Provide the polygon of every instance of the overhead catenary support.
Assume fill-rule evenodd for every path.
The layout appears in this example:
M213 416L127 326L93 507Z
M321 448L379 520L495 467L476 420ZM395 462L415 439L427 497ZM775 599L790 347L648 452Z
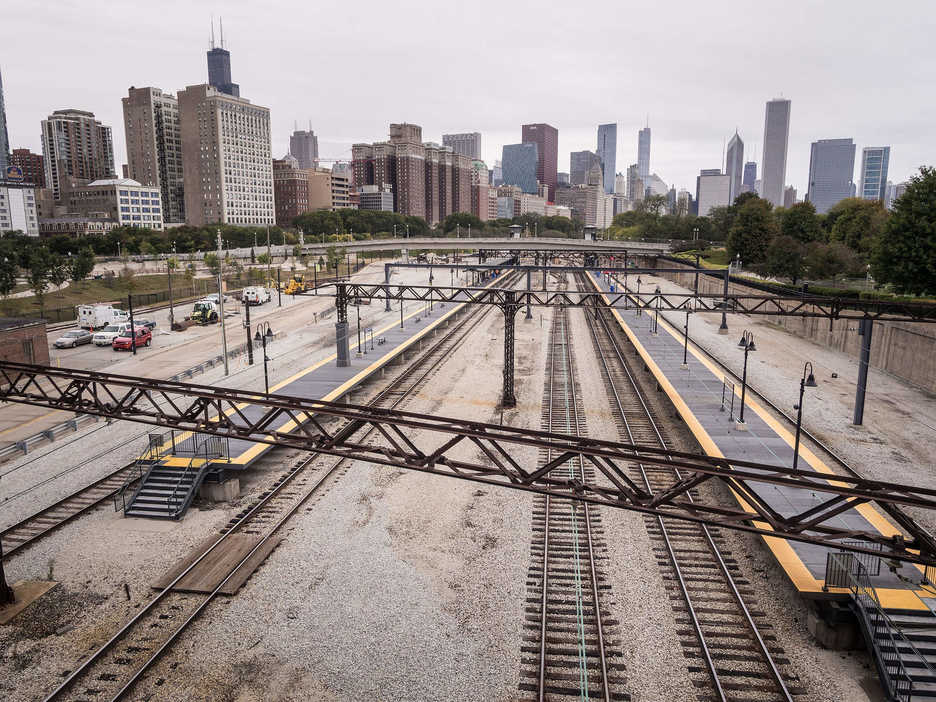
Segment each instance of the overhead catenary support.
M387 288L385 311L390 313L391 309L390 296L389 288L391 276L391 271L390 264L385 264L385 283L388 287Z
M861 345L858 378L853 423L857 425L862 425L870 359L873 324L873 319L861 319L859 325L859 334L861 338Z
M502 396L502 405L506 408L516 407L516 399L514 387L515 349L515 317L519 307L515 299L514 291L508 289L502 310L505 318L504 339L503 391Z
M337 283L336 307L337 319L335 326L336 332L336 348L337 354L336 365L339 367L346 367L350 365L350 360L348 334L348 326L347 309L348 303L347 284L343 283Z
M527 321L532 320L531 304L528 296L527 301L525 318ZM526 274L526 286L527 292L531 292L531 269L527 269Z

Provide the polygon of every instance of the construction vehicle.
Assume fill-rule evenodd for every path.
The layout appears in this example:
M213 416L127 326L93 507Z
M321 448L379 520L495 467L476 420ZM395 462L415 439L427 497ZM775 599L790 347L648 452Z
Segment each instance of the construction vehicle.
M308 289L305 282L302 274L294 273L290 279L285 284L283 292L288 295L295 295L304 292Z
M191 316L191 320L200 325L205 325L218 322L220 318L218 310L218 305L212 300L203 299L195 302Z

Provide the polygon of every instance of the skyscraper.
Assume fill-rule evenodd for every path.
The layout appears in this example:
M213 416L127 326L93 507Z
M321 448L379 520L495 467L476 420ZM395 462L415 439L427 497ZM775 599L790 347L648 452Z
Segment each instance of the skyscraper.
M702 169L697 179L696 199L698 207L697 216L708 216L714 207L723 207L729 205L730 180L728 175L722 173L720 169Z
M729 177L730 181L729 198L729 202L733 203L735 199L741 193L743 162L744 164L744 144L737 131L736 131L727 146L725 172Z
M295 130L290 137L290 142L289 153L296 158L300 169L312 169L317 167L319 154L317 137L311 128L311 123L308 131L299 130Z
M537 184L540 162L538 145L534 142L502 146L502 176L504 185L512 185L520 187L524 193L538 193Z
M547 124L540 123L522 125L522 143L535 143L537 147L537 179L549 186L549 200L554 201L557 181L558 149L558 130ZM532 192L536 192L535 188Z
M213 223L248 225L275 224L275 217L271 146L270 113L268 108L250 104L248 100L222 92L209 85L189 86L178 94L183 164L185 214L187 223L197 226Z
M47 187L51 189L56 200L61 198L66 179L76 179L80 185L96 180L115 177L112 133L111 128L96 120L93 113L71 109L55 111L41 123L44 165Z
M638 159L637 161L638 171L639 178L646 179L650 172L650 166L651 130L649 126L638 131Z
M468 158L477 160L481 159L481 135L478 131L471 133L449 134L443 134L443 145L450 147L457 153L468 157Z
M854 172L855 148L854 141L850 139L826 139L813 142L811 146L808 187L806 199L815 206L817 213L824 214L840 201L851 196Z
M752 161L745 163L744 167L742 185L742 192L755 192L755 184L757 180L757 163Z
M239 98L239 85L232 82L231 73L230 52L224 48L223 23L220 24L220 46L215 46L214 27L212 21L210 49L207 53L208 77L208 84L221 92Z
M605 194L610 194L614 192L616 168L616 145L617 123L598 125L597 154L600 160L603 179L603 186Z
M570 152L570 184L574 186L586 183L587 175L595 163L600 164L599 156L593 152L587 151Z
M0 179L6 178L6 170L9 164L9 154L10 152L3 92L2 79L2 75L0 75Z
M864 147L862 154L861 175L858 196L868 200L886 200L886 192L888 172L890 147Z
M43 159L42 155L33 153L28 149L13 149L10 156L9 165L18 167L23 173L23 182L33 185L37 188L45 188L46 184Z
M791 103L789 99L772 99L766 103L763 156L762 161L762 189L761 196L769 201L775 206L782 206L785 178L790 122Z
M128 177L142 184L159 188L162 200L163 221L171 223L185 223L184 194L184 184L182 172L182 153L178 102L175 97L152 87L139 88L131 87L128 92L128 97L122 99L127 152Z

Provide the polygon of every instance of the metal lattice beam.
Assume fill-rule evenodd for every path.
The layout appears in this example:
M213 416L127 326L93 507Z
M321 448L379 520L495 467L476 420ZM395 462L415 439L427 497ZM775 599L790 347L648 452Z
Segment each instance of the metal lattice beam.
M843 528L835 518L845 509L864 503L936 509L936 490L838 475L832 480L824 473L595 439L422 414L128 376L0 361L0 399L9 401L282 446L578 500L645 513L856 551L886 558L936 565L936 540L906 515L900 525L906 534L895 537ZM638 463L678 467L686 476L653 496L628 477L628 466ZM741 492L754 512L688 500L688 491L706 481L716 481ZM799 488L818 498L815 504L795 514L779 514L760 494L771 484ZM596 468L596 479L571 478L561 466L580 458ZM535 452L517 450L530 447L547 449L554 458L543 467L536 464ZM365 428L374 428L382 441L362 444L359 434ZM277 429L290 420L299 425L288 432ZM345 420L342 427L332 428L328 419ZM462 448L473 447L469 456Z

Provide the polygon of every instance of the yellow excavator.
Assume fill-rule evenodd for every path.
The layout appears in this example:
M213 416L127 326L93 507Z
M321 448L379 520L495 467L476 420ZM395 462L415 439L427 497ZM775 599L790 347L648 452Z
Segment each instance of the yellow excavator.
M283 292L288 295L294 295L306 291L307 288L302 274L296 273L285 283L284 291Z

